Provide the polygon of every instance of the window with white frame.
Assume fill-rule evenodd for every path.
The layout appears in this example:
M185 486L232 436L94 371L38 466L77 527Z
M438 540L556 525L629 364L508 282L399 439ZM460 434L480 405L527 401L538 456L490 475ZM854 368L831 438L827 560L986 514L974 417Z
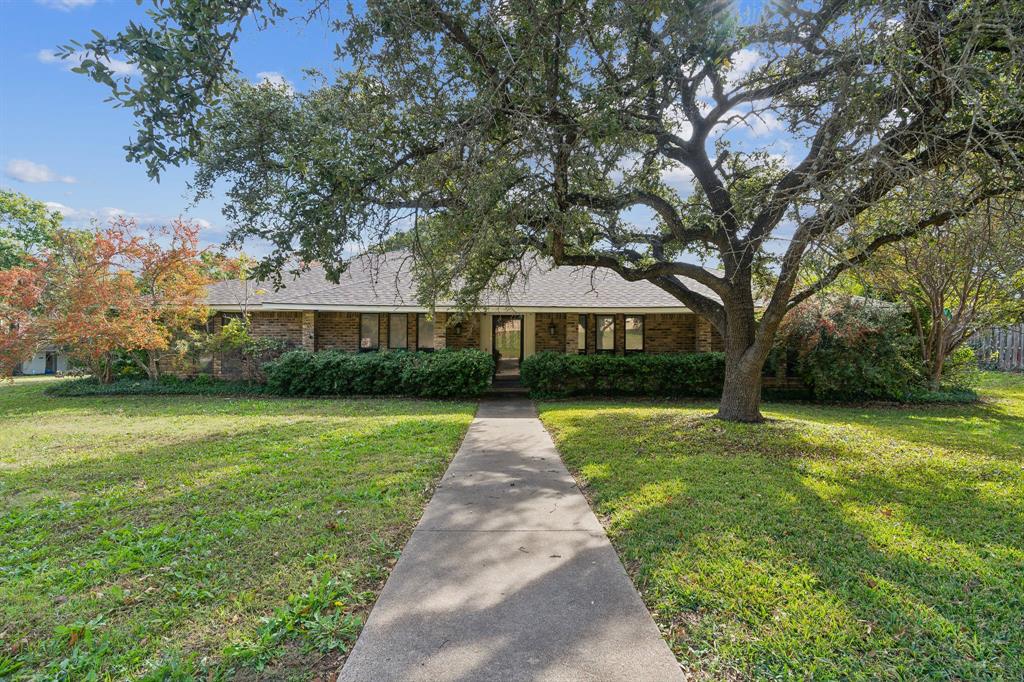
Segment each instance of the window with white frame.
M587 354L587 315L585 314L578 315L577 332L577 354Z

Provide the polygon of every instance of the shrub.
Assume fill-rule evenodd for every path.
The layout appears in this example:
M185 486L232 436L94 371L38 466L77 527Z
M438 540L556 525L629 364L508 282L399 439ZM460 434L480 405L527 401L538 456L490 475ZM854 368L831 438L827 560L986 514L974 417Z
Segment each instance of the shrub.
M472 397L480 395L487 390L494 372L494 360L489 354L478 350L440 350L432 353L399 351L376 353L353 353L337 351L313 352L296 349L263 366L269 392L281 395L303 396L380 395L405 395L423 397Z
M942 389L957 392L969 392L980 384L981 374L977 357L975 351L971 347L964 345L954 350L946 359L944 363L942 381Z
M542 352L525 359L521 366L521 380L534 397L556 397L576 395L637 395L667 397L696 397L717 395L721 391L724 380L724 355L717 353L606 355L569 355L552 352Z
M896 306L858 298L844 298L813 301L794 310L786 320L778 338L781 348L797 354L796 373L810 388L817 400L906 400L924 387L924 378L915 338L911 332L909 322Z
M166 374L157 381L146 379L139 380L123 379L106 384L102 384L92 377L73 379L52 384L45 389L45 393L52 396L65 397L116 395L259 395L267 392L263 385L237 381L225 381L202 375L198 376L193 379L180 379Z
M441 350L433 353L405 353L407 357L403 367L402 382L406 392L423 397L439 397L476 396L483 394L489 387L495 368L493 356L485 352L472 350L464 351Z

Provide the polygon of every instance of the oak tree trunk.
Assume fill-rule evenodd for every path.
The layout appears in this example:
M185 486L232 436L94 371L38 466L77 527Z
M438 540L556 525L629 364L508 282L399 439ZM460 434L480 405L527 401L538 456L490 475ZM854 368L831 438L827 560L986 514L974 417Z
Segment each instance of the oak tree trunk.
M764 363L771 347L761 348L755 341L756 322L751 311L749 314L742 313L729 315L723 340L725 351L725 379L717 417L721 420L754 423L764 421L760 412L762 373Z

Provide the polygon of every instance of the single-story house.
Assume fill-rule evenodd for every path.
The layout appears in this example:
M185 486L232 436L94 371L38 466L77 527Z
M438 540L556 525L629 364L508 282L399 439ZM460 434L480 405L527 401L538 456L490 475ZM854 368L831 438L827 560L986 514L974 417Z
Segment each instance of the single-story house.
M39 350L30 358L26 359L19 365L15 367L14 373L20 375L40 375L61 374L66 372L70 369L68 355L56 347L47 347Z
M214 331L233 315L248 314L254 335L275 338L294 348L373 352L399 349L420 350L477 348L497 355L504 371L514 373L522 359L540 351L575 353L671 353L721 350L721 338L705 319L695 314L668 293L647 281L629 282L609 270L537 264L509 291L490 294L472 314L460 316L453 302L438 302L433 312L417 302L409 256L399 252L373 257L356 257L336 285L326 279L323 268L315 265L277 289L265 282L232 280L210 285L206 304L214 311ZM230 376L239 370L214 357L211 368L215 375ZM687 285L713 296L705 287L687 279Z

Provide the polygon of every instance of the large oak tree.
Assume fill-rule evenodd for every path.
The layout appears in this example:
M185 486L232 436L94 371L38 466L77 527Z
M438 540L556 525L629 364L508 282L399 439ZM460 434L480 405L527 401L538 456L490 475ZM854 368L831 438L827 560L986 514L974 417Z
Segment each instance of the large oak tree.
M413 223L425 298L451 294L468 307L485 287L516 273L526 254L541 254L560 264L608 268L631 280L647 279L711 322L724 338L727 374L718 416L732 420L759 420L760 375L776 331L786 312L880 248L955 217L1019 183L1024 139L1024 9L1019 2L898 0L778 2L747 22L725 3L672 0L368 0L366 8L333 19L327 1L308 5L303 20L328 22L338 37L336 74L311 74L308 90L246 83L236 76L231 50L242 31L265 28L285 15L283 7L261 0L164 0L150 14L150 21L66 50L87 52L79 70L108 85L118 103L134 110L139 132L127 152L156 175L168 164L196 162L199 194L225 182L234 241L262 237L275 246L263 270L280 270L296 255L301 263L319 259L336 276L353 244L373 242ZM910 202L900 226L858 218L896 193L911 197L927 185L929 202ZM743 130L776 125L785 130L789 159L768 146L755 147ZM104 60L116 53L139 65L141 80L116 80ZM829 264L812 276L802 264L811 254Z

